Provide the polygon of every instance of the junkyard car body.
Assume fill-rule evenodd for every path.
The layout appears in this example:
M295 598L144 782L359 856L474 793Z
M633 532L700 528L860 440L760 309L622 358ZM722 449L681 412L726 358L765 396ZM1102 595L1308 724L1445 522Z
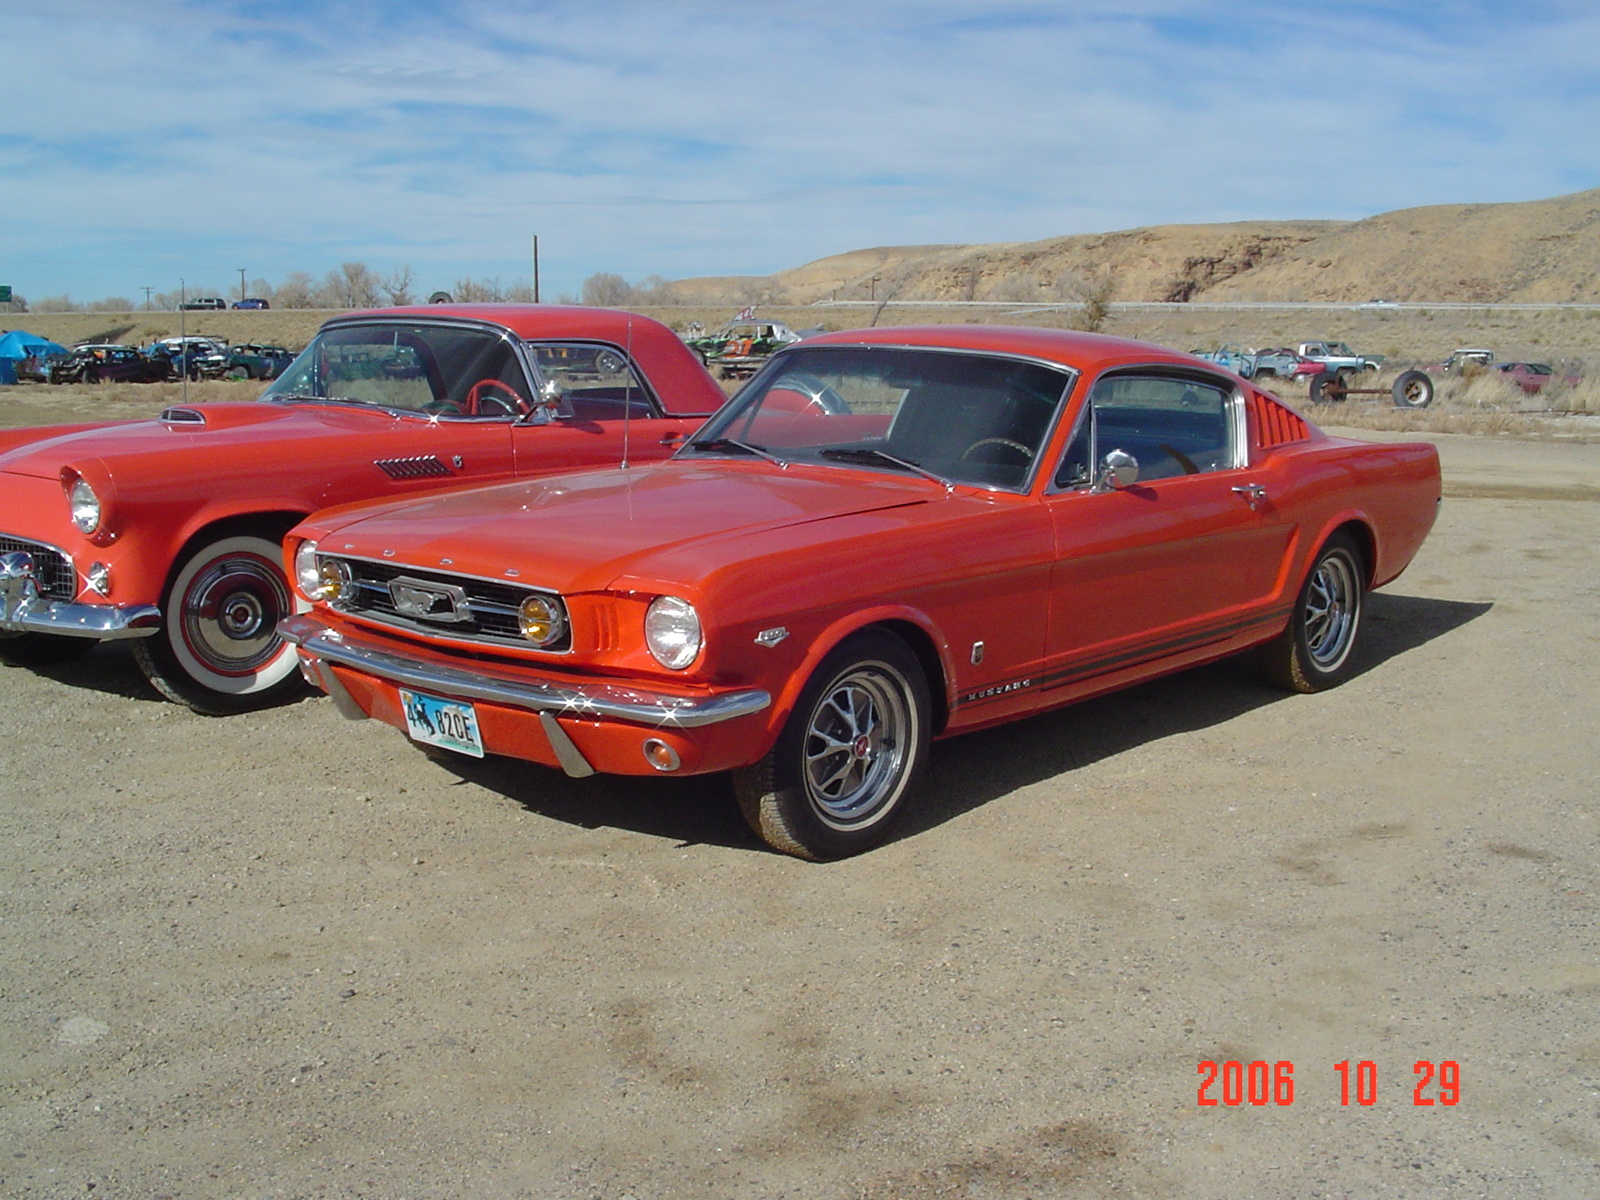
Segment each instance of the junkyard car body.
M75 347L64 356L51 360L47 369L51 383L157 382L170 378L170 368L164 360L147 358L135 347L117 344L91 344Z
M1575 387L1584 381L1581 373L1570 369L1558 370L1549 364L1532 362L1511 361L1495 363L1493 369L1499 372L1504 379L1518 387L1525 394L1532 395L1540 393L1553 384Z
M226 712L270 702L297 684L294 660L272 630L293 605L281 569L280 538L291 525L317 508L362 498L388 498L451 485L663 457L724 399L720 389L673 331L646 318L598 309L539 306L439 306L354 313L331 320L259 402L198 404L168 409L156 420L0 432L0 659L35 662L103 638L136 638L135 653L158 689L203 711Z
M731 321L713 334L690 339L688 343L717 374L724 378L739 378L751 375L777 350L801 340L801 335L779 321Z
M351 716L373 716L451 750L512 755L580 774L692 774L733 769L744 814L772 845L812 858L852 853L879 839L913 783L928 738L981 728L1263 644L1291 685L1327 686L1348 670L1362 591L1395 578L1431 528L1440 494L1437 455L1430 444L1367 444L1330 437L1267 393L1186 355L1138 342L1051 330L953 326L829 333L783 350L670 461L323 511L295 528L284 543L295 581L313 610L283 622L311 677Z
M201 357L198 361L199 370L204 377L258 380L262 381L276 379L294 359L293 353L281 346L251 343L240 343Z

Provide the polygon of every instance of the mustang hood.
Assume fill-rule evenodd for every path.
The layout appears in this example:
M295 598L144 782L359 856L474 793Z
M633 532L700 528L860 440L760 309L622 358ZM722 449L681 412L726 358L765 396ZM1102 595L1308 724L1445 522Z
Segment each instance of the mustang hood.
M626 470L611 469L453 492L413 501L332 511L308 521L306 529L331 553L493 578L515 571L519 581L566 591L600 590L635 569L644 554L672 557L675 550L694 545L708 565L723 556L716 551L773 529L927 502L944 494L937 484L825 469L781 469L764 464L673 462Z

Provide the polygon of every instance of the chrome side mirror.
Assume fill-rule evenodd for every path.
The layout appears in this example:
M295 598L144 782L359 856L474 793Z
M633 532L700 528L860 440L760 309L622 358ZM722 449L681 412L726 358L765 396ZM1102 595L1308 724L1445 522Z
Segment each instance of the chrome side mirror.
M532 404L531 409L526 419L526 423L532 425L545 425L553 420L562 403L563 393L559 384L553 380L547 380L541 384Z
M1135 483L1139 476L1139 466L1137 460L1132 454L1120 449L1113 449L1105 455L1095 485L1095 491L1106 491L1123 489Z

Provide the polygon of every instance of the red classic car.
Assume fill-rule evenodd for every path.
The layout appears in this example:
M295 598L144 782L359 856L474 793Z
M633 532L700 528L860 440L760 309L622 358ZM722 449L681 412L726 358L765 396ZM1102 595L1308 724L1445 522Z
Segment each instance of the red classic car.
M670 460L619 471L578 473L317 513L285 538L286 567L312 610L282 622L309 675L348 717L376 716L435 748L520 757L575 775L731 772L749 824L776 849L817 860L861 851L881 839L911 796L931 739L984 727L1252 648L1289 689L1317 691L1352 673L1364 591L1396 578L1431 530L1441 493L1437 454L1428 443L1374 445L1331 437L1263 391L1192 357L1130 340L1038 329L937 327L830 333L784 349Z
M294 605L281 569L283 533L314 509L360 498L388 498L451 485L663 457L725 399L696 357L670 329L643 317L597 309L545 306L434 306L353 313L331 320L256 403L199 404L168 409L158 420L0 432L0 661L32 665L69 656L104 638L135 638L134 653L150 681L167 696L208 714L238 711L273 702L300 685L294 656L273 630Z

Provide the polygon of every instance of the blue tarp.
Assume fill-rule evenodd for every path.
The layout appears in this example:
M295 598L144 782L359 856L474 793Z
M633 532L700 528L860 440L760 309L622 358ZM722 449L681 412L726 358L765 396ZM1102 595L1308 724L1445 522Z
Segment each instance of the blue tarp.
M66 355L67 348L46 338L20 330L12 330L0 336L0 358L14 360L30 357Z
M17 364L24 359L38 359L65 355L68 351L65 347L48 339L19 330L12 330L0 336L0 385L15 384Z

